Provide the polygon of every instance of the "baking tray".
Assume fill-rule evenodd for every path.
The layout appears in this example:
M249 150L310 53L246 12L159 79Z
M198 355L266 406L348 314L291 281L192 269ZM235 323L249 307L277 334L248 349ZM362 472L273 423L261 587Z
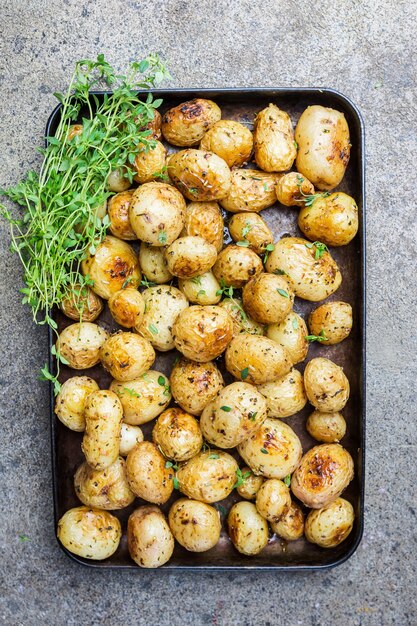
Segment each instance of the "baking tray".
M289 113L294 125L307 105L319 104L332 107L344 112L350 128L352 148L350 160L345 177L338 189L354 196L359 208L360 223L358 234L348 246L331 249L332 255L339 265L344 279L340 288L328 300L345 300L353 306L354 325L351 335L339 345L329 346L311 344L306 362L297 365L297 369L303 371L307 361L316 356L328 357L343 366L351 384L351 396L343 412L347 423L347 433L341 443L349 450L355 462L355 476L343 495L352 503L355 511L354 527L348 538L336 548L324 549L309 543L304 539L287 543L274 536L258 556L248 557L236 551L228 538L223 514L223 529L219 543L209 551L202 553L190 553L177 544L170 562L161 568L167 570L240 570L247 569L289 571L324 569L341 564L351 556L359 545L363 533L364 500L365 390L365 202L364 125L359 111L349 99L333 89L287 88L237 89L153 90L155 97L162 98L161 112L186 100L198 97L213 99L222 108L222 118L237 120L252 128L254 114L272 102ZM84 460L81 450L82 433L71 432L54 415L54 395L51 387L51 432L55 525L68 508L80 505L73 488L73 476L79 464ZM275 241L285 234L303 236L297 226L297 210L277 205L261 212L274 233ZM125 532L119 548L113 556L103 561L91 561L74 555L62 548L71 558L80 563L100 569L125 569L141 571L129 557ZM305 421L312 409L309 404L304 410L285 420L301 438L304 452L318 443L306 432ZM107 388L111 377L100 366L81 372L63 366L60 377L61 382L76 374L85 374L97 380L101 388ZM175 350L157 357L153 367L169 375L170 367L177 354ZM61 105L57 105L47 123L46 136L53 136L59 122ZM295 298L294 309L305 317L317 304ZM124 510L113 512L120 520L125 531L128 517L132 510L143 502L137 498L134 504ZM106 309L97 322L111 332L119 329ZM72 322L57 310L53 313L60 331ZM227 500L219 503L227 510L240 498L234 491ZM142 426L146 439L150 434L153 423ZM173 498L161 508L166 512L171 504L180 494L174 492ZM102 98L105 92L95 92L98 98ZM233 382L226 371L226 383ZM49 342L54 340L51 332ZM54 368L52 356L50 366Z

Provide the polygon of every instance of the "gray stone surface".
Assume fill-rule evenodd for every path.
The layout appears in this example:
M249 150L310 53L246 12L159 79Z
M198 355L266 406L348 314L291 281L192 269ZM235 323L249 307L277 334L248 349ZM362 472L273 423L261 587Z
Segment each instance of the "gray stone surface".
M46 332L33 324L20 303L20 267L8 251L8 233L1 222L0 343L2 451L0 464L2 497L0 547L2 558L1 623L12 625L62 624L77 625L130 623L147 626L187 624L228 626L307 625L408 625L417 624L415 597L415 429L416 331L409 314L416 303L415 276L415 158L417 151L415 137L416 69L411 54L414 43L416 1L366 0L354 1L236 0L232 2L169 0L148 1L4 0L0 1L0 145L0 185L15 182L39 160L33 149L41 142L46 118L55 104L52 92L65 88L74 60L103 52L121 69L126 61L156 48L169 62L174 78L172 86L331 86L350 96L362 111L367 125L368 209L368 399L366 514L365 536L356 554L340 568L321 573L289 575L266 573L195 574L139 571L136 575L121 572L105 573L85 569L68 560L55 543L52 514L47 388L37 380L38 365L47 359ZM31 540L20 542L22 532Z

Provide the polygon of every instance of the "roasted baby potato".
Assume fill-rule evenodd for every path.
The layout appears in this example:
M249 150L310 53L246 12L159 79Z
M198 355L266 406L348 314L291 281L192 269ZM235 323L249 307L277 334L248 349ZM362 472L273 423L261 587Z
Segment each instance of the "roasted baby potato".
M136 444L142 442L144 439L143 433L140 427L128 424L129 423L122 422L121 430L120 447L119 454L124 457L126 457L130 451L134 448Z
M305 176L320 190L327 190L335 188L343 179L349 160L351 143L350 145L349 129L344 114L334 109L317 105L307 107L300 117L295 130L295 139L298 145L298 149L296 161L296 169Z
M181 236L197 236L202 237L207 241L216 247L217 252L220 252L223 246L223 239L224 223L221 211L217 202L191 202L186 206L185 223Z
M100 360L100 349L109 336L105 330L96 324L88 322L70 324L61 331L56 343L56 353L67 360L69 367L78 370L90 368L97 364Z
M154 140L154 146L152 147L139 146L139 150L134 161L133 166L136 170L134 178L135 181L141 184L152 181L159 178L164 171L166 156L166 150L163 144L159 140Z
M71 430L79 432L83 432L85 428L84 408L86 399L93 391L97 391L99 387L95 380L86 376L74 376L63 383L56 398L55 407L54 411L60 421Z
M103 470L92 469L87 462L82 463L78 468L74 477L74 486L76 495L83 504L89 507L107 510L116 510L124 508L128 506L134 501L135 497L128 484L126 474L125 461L120 456L113 464Z
M309 341L305 338L308 334L307 327L303 318L293 311L291 311L284 320L277 324L272 324L267 327L266 334L268 337L287 349L294 365L304 360L307 356L309 345Z
M109 390L99 390L91 393L86 399L84 412L85 422L85 430L81 447L87 462L92 469L97 470L103 470L115 463L119 455L121 425L123 414L122 406L116 394Z
M180 278L178 282L179 288L184 294L190 303L203 305L213 305L218 303L221 298L220 285L211 270L201 275L186 279L182 279Z
M174 538L164 515L160 509L156 506L140 506L132 512L128 519L127 532L127 541L129 553L131 557L140 567L147 568L154 568L162 566L171 558L174 548Z
M337 265L323 244L316 242L312 243L304 239L295 237L284 237L276 244L274 249L270 254L266 263L266 270L271 273L285 273L286 277L296 296L308 300L316 302L325 299L338 289L342 281L342 277Z
M308 179L297 172L289 172L280 177L276 185L276 195L279 202L285 206L297 206L304 207L306 202L307 197L313 195L315 191L312 183Z
M324 345L333 345L341 342L350 334L353 322L352 317L352 308L350 304L339 301L333 301L321 305L312 311L308 318L308 325L311 334L318 336L323 333L326 338Z
M149 502L157 504L164 504L170 497L173 490L173 470L166 467L166 460L155 444L149 441L143 441L135 446L128 455L126 461L127 478L131 489L135 495Z
M172 278L171 272L169 272L165 256L165 247L155 247L143 242L142 241L139 251L139 262L143 273L149 281L159 284L168 283Z
M137 289L131 288L125 288L111 295L108 302L109 308L112 316L116 323L127 328L139 327L143 319L145 308L145 301L141 294Z
M267 479L262 485L258 491L256 497L256 507L259 513L266 519L271 522L278 522L281 517L287 512L291 504L291 498L289 488L285 485L283 481L276 479Z
M126 169L121 167L110 172L107 179L107 186L110 191L117 192L122 192L128 190L131 185L130 179L126 176Z
M221 524L219 512L213 507L205 503L185 498L180 498L171 507L168 518L171 530L175 538L183 547L192 552L203 552L211 549L217 544L220 538Z
M255 119L254 130L254 142L255 160L258 166L261 169L267 172L282 172L290 169L297 155L297 150L294 138L294 133L289 115L273 104L268 104L270 105L258 113Z
M87 559L96 560L103 560L113 555L116 551L119 545L122 534L121 527L119 520L109 512L95 509L85 506L80 506L68 510L61 518L58 523L57 533L57 537L64 547L72 553Z
M318 441L325 443L337 443L343 438L346 432L346 422L342 415L339 412L325 413L315 410L308 418L306 424L306 429L312 437Z
M126 241L137 239L136 233L132 229L129 218L129 209L134 191L133 189L128 189L109 198L107 204L107 211L110 222L109 229L112 235Z
M291 484L291 489L294 495L303 503L310 508L319 509L326 506L340 496L352 479L354 474L354 467L351 455L340 445L335 443L318 445L309 450L302 458L292 477Z
M199 424L195 417L176 407L172 407L164 411L158 418L154 426L152 433L153 441L167 458L172 459L179 462L188 460L194 456L201 450L203 443L203 439Z
M174 287L166 285L160 285L146 289L142 294L145 302L145 313L141 324L136 329L138 333L148 340L157 350L165 352L174 348L173 329L174 324L180 313L188 307L188 303L185 297L181 291Z
M61 302L60 307L63 313L68 317L73 320L85 322L94 322L103 310L103 302L87 285L75 284Z
M206 405L211 402L224 385L223 377L215 364L211 362L199 363L182 358L173 366L171 373L170 380L172 394L175 400L184 410L193 415L200 415Z
M140 425L149 422L160 414L168 405L171 399L171 395L168 378L159 371L150 370L137 378L126 383L124 382L112 381L110 388L119 398L123 408L124 420L127 424L136 425Z
M304 387L302 374L297 369L293 369L284 376L268 383L258 386L258 391L265 396L267 403L269 417L280 418L285 418L295 414L303 409L307 402L307 398Z
M256 321L263 324L271 324L281 322L290 312L292 308L294 300L294 294L292 290L284 276L262 272L251 279L243 288L243 306L245 311Z
M252 384L259 385L274 380L284 375L290 371L292 364L289 354L286 349L270 339L266 337L243 333L233 338L226 350L225 359L226 368L236 379L245 381Z
M263 271L263 265L261 260L257 254L249 248L235 245L228 245L219 253L212 270L217 280L222 284L236 288L240 288L254 276Z
M236 297L223 299L219 305L227 311L233 321L233 335L234 337L242 333L246 333L256 335L265 335L265 326L252 319L244 310L242 300Z
M350 502L342 498L338 498L322 509L310 511L305 522L305 535L307 540L324 548L330 548L335 547L347 538L353 528L354 518L355 517L353 508Z
M221 199L220 203L223 208L233 213L246 212L258 212L275 204L276 200L275 185L278 179L277 174L266 173L255 169L236 169L231 172L231 178L230 187L226 196Z
M224 499L232 492L236 479L236 473L238 466L234 458L226 452L218 450L209 450L198 454L185 463L180 465L176 475L178 482L180 491L185 495L193 499L208 503L213 503Z
M248 466L246 466L241 469L241 474L243 482L236 487L237 491L241 497L246 499L251 500L255 499L256 495L264 481L264 478L261 476L256 476Z
M322 357L318 357L311 360L307 365L304 372L304 383L307 396L310 403L317 409L323 412L331 412L340 411L348 401L350 390L349 382L341 367L330 360Z
M273 234L266 223L259 214L251 212L234 214L229 221L228 226L232 239L236 242L247 245L258 254L265 253L267 246L273 246Z
M210 100L199 98L182 103L168 110L162 117L162 132L166 140L170 143L176 146L194 146L202 139L205 133L217 122L221 119L221 111L217 104Z
M293 541L302 537L304 530L304 515L300 506L292 501L290 506L277 522L271 522L271 528L273 532L286 541Z
M117 380L123 382L134 380L146 372L152 365L155 359L155 352L150 342L136 334L128 332L118 332L107 339L100 348L100 359L101 363L106 370L110 372L111 376Z
M266 521L258 512L254 504L246 501L240 501L232 506L227 519L228 531L230 538L235 548L241 553L250 556L258 554L268 544L268 525Z
M165 253L168 267L171 274L180 278L192 278L208 272L214 264L217 258L217 251L214 245L210 243L200 236L187 236L179 238L168 247Z
M176 153L170 157L167 168L169 176L174 184L185 197L192 201L215 201L225 197L229 192L231 181L231 172L226 162L214 153L201 150L192 149L188 149Z
M295 432L285 423L278 419L267 418L261 427L238 446L238 452L245 462L251 469L255 475L259 475L269 478L283 479L294 471L300 461L302 454L301 442Z
M205 134L201 140L199 148L201 150L213 152L226 161L230 168L241 166L249 160L253 149L253 137L251 131L241 123L231 120L220 120L213 125Z
M157 109L153 109L153 119L149 120L145 126L142 125L140 119L137 118L135 121L140 124L140 130L151 130L151 135L147 138L151 138L155 139L160 140L162 135L161 127L162 121L162 117L160 113ZM148 115L149 117L149 110Z
M338 192L327 196L320 194L314 202L300 211L298 218L298 226L305 236L312 241L319 241L331 246L340 246L347 245L355 236L358 230L358 208L354 199L345 193Z
M222 308L218 306L203 306L193 305L180 313L173 326L173 335L175 346L185 357L198 362L207 362L212 360L221 354L232 339L233 333L233 324L231 319L227 312Z

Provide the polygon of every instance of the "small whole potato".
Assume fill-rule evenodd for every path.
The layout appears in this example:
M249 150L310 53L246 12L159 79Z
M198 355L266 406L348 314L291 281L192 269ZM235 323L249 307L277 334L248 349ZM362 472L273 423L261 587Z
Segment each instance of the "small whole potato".
M277 419L267 418L261 427L238 446L238 452L242 458L255 474L270 478L282 479L293 472L297 466L302 456L302 449L300 440L294 431L285 423Z
M195 417L176 407L172 407L164 411L158 418L154 426L152 433L153 441L167 458L180 462L185 461L193 457L201 450L203 443L202 433L198 422Z
M203 552L211 549L217 544L220 538L221 524L219 512L213 507L205 503L185 498L180 498L171 507L168 518L171 530L176 540L187 550L193 552Z
M266 333L267 337L271 339L287 349L293 363L294 364L304 361L307 356L309 347L309 343L306 337L309 334L304 319L292 310L279 324L272 324L267 327Z
M314 186L308 179L297 172L289 172L280 177L276 185L276 195L279 202L285 206L298 206L303 207L305 206L306 196L310 196L315 193Z
M350 502L342 498L338 498L325 507L318 510L310 511L305 522L305 535L307 540L324 548L332 548L337 546L345 540L352 530L355 516L353 508Z
M284 237L277 243L267 259L266 268L268 272L280 274L284 273L296 296L314 302L325 299L338 289L342 281L341 273L336 263L320 242L312 243L304 239L295 237Z
M291 498L289 489L282 480L274 479L267 479L262 485L258 491L256 497L256 507L259 513L266 519L271 522L278 522L282 515L283 515L289 510L291 503Z
M142 241L139 251L139 260L142 271L148 280L157 284L161 284L169 282L172 278L172 275L169 271L165 256L165 247L155 247L143 242Z
M144 439L143 433L140 427L128 424L123 422L121 428L120 448L119 453L121 456L126 457L130 451L134 448L136 444L142 442Z
M329 359L318 357L311 360L307 365L304 372L304 383L307 396L310 403L317 409L322 412L331 412L340 411L346 404L349 398L350 388L349 381L344 373L342 368Z
M208 271L201 275L186 279L182 279L180 278L178 282L179 288L184 294L189 302L202 305L213 305L218 303L221 298L221 288L219 283L212 272Z
M145 310L145 303L141 294L137 289L131 288L126 288L112 294L112 295L109 299L108 303L111 314L116 323L124 327L129 328L138 327L142 322Z
M107 211L110 222L109 229L112 234L120 239L128 241L137 239L136 233L132 229L129 218L129 209L134 191L133 189L128 189L109 198L107 204Z
M291 489L293 493L302 503L311 508L318 509L325 507L341 495L352 479L354 474L354 466L352 458L348 451L337 443L318 445L309 450L302 458L292 477L291 484Z
M171 395L168 378L164 376L160 371L150 370L137 378L126 383L115 380L111 382L110 389L118 396L123 408L124 420L127 424L136 425L140 425L149 422L160 414L168 405L171 399Z
M109 390L99 390L91 393L86 399L84 412L85 422L85 430L81 447L87 462L92 469L97 470L104 470L114 463L118 458L119 454L121 425L123 414L122 406L116 394Z
M265 326L252 319L243 309L242 299L233 297L234 298L225 298L219 305L227 311L233 321L233 335L234 337L242 333L246 333L256 335L265 335Z
M190 498L207 503L213 503L224 499L229 496L233 489L236 481L236 473L238 469L238 465L234 458L226 452L218 450L212 450L199 453L188 461L180 465L176 475L179 485L179 489L182 493Z
M61 302L60 307L63 313L72 320L76 320L80 322L94 322L103 310L103 301L86 285L76 284L71 286L71 289Z
M267 417L267 402L254 386L243 382L235 382L223 388L212 402L205 407L200 418L200 426L204 437L208 442L221 448L232 448L236 446L253 432L258 429Z
M244 243L258 254L265 253L267 246L273 246L273 236L272 232L266 223L259 214L252 212L246 212L244 213L237 213L233 215L229 221L228 225L231 237L236 242Z
M135 190L129 208L129 219L133 230L138 238L142 241L156 247L170 245L179 235L184 225L185 201L182 195L171 185L159 182L150 182L142 185Z
M175 347L173 335L173 330L174 324L181 312L187 309L189 305L185 296L179 289L168 285L159 285L146 289L142 294L145 304L145 313L142 322L136 329L139 334L150 342L154 348L163 352L171 350Z
M83 129L83 125L81 124L73 124L68 128L67 137L67 141L71 141L76 137L82 135Z
M224 386L223 378L217 366L213 362L199 363L182 358L173 366L171 373L170 380L172 394L176 402L187 412L198 416Z
M173 326L173 335L175 346L185 357L191 360L204 363L212 360L220 355L226 348L233 336L233 323L226 310L218 306L203 306L193 305L181 312Z
M213 152L226 161L229 167L237 167L241 166L248 161L252 153L253 147L253 137L251 132L247 127L240 123L232 120L220 120L213 125L205 134L201 140L199 149Z
M194 149L187 149L176 153L170 157L168 164L168 173L172 181L177 188L188 200L195 201L214 201L219 200L225 197L229 191L231 182L231 172L226 162L214 153L206 151Z
M117 192L122 192L129 189L131 183L129 179L126 175L126 169L121 167L114 170L109 173L107 180L107 186L110 191Z
M298 218L298 226L305 236L312 241L321 241L326 244L332 246L340 246L347 245L354 238L357 233L359 224L358 217L358 208L354 199L345 193L339 192L326 196L321 193L311 205L301 209Z
M131 246L124 241L112 236L106 236L102 242L98 244L94 255L88 254L87 258L82 261L81 265L81 269L84 276L88 275L94 283L92 287L93 291L104 299L108 300L112 294L120 290L128 283L130 287L135 288L139 286L141 278L141 274L136 253Z
M353 325L352 314L352 308L350 304L339 301L333 301L321 305L312 311L308 318L308 325L311 334L319 336L322 331L326 338L325 345L333 345L339 343L349 336Z
M264 478L261 476L256 476L249 467L246 466L241 469L241 473L243 481L240 485L237 486L237 491L241 497L246 499L251 500L255 499L256 495L264 481Z
M80 501L87 506L107 510L116 510L124 508L128 506L134 501L135 497L128 484L126 475L125 462L120 456L113 464L103 470L99 470L91 468L86 461L78 467L74 477L74 484L75 492Z
M224 223L222 214L220 209L218 203L214 202L191 202L186 206L185 223L181 236L197 236L202 237L207 241L216 247L217 252L220 252L223 246Z
M149 502L157 504L164 504L171 496L173 489L173 470L166 467L166 460L155 444L149 441L144 441L137 444L129 453L126 460L126 469L128 482L131 489L135 495Z
M168 562L172 555L175 543L174 538L164 515L160 509L156 506L148 506L144 505L134 510L129 517L127 528L127 541L129 553L131 557L140 567L147 568L154 568L159 567Z
M277 522L271 522L271 528L274 533L286 541L293 541L302 537L304 532L304 515L300 506L292 501L290 506Z
M308 418L306 424L306 429L312 437L318 441L325 443L337 443L343 438L346 432L346 422L342 415L339 412L325 413L315 410Z
M217 104L210 100L201 98L197 98L192 100L182 103L166 111L162 118L162 132L166 140L173 145L178 146L194 146L202 139L205 133L217 122L221 119L221 111Z
M348 124L343 113L331 108L327 108L319 105L314 105L307 108L300 117L295 130L295 139L298 145L298 149L296 161L296 167L299 172L306 177L320 190L327 190L335 188L343 179L349 160L351 147Z
M262 272L254 277L244 286L242 294L244 310L256 321L263 324L279 323L288 315L292 308L294 300L294 294L284 276Z
M85 428L85 421L84 414L85 402L89 394L100 389L95 380L86 376L76 376L69 379L63 383L56 398L55 407L54 411L60 421L71 430L78 432L83 432Z
M231 540L235 548L241 553L250 556L255 555L262 551L268 542L268 525L266 521L258 512L254 504L246 501L240 501L232 506L227 519L228 531Z
M252 384L259 385L274 380L284 375L290 371L292 364L289 354L286 349L270 339L262 336L243 333L238 335L231 341L226 350L225 359L226 368L236 379L245 381Z
M71 324L62 330L56 342L56 352L68 362L69 367L78 370L90 368L100 362L100 349L106 341L109 335L105 330L96 324L88 322Z
M240 288L253 277L263 271L263 265L261 260L257 254L249 248L235 245L228 245L219 253L212 270L217 280L222 284L236 288Z
M159 140L154 140L154 145L147 147L141 146L135 158L133 165L136 171L134 178L135 181L141 184L155 180L163 173L166 159L166 150L163 144Z
M66 549L72 553L87 559L96 560L103 560L113 555L116 551L119 545L122 534L121 527L119 520L109 512L95 509L85 506L80 506L68 510L60 519L58 523L57 534L58 539Z
M269 417L278 418L285 418L295 414L303 409L307 402L307 398L304 387L302 374L297 369L293 369L284 376L268 383L258 386L258 391L266 397L268 412Z
M168 267L171 274L180 278L192 278L203 274L211 269L217 258L217 251L215 247L203 238L199 236L185 236L177 239L168 247L165 253Z
M152 365L155 359L155 352L150 342L136 334L128 332L118 332L107 339L100 348L100 360L103 367L110 373L113 378L121 382L125 382L134 380L146 372Z
M294 138L294 133L289 115L273 104L269 104L267 107L258 113L255 119L254 130L254 142L255 160L258 166L263 170L267 172L282 172L290 169L297 155L297 150Z
M248 212L258 212L271 206L276 203L275 185L278 179L278 175L264 172L253 169L234 169L231 173L231 181L229 190L226 196L221 199L220 203L223 208L233 213Z

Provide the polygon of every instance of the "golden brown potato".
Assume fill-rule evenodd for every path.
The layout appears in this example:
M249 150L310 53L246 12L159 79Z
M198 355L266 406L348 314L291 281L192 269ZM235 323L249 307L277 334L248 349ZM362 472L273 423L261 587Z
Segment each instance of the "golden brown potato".
M87 285L75 284L61 302L60 307L64 314L71 319L81 322L94 322L103 310L103 302Z
M342 282L342 278L339 268L323 244L319 242L312 243L304 239L295 237L284 237L276 244L274 249L270 254L266 263L267 272L280 274L284 273L296 296L308 300L316 302L325 299L337 290Z
M261 260L255 252L247 247L243 247L234 245L227 245L219 254L212 270L217 280L222 284L236 288L240 288L254 276L263 271L263 265Z
M298 145L298 149L296 161L296 167L299 172L306 177L320 190L329 190L337 186L343 178L349 161L351 147L349 133L349 128L343 113L331 108L326 108L319 105L314 105L307 108L300 117L295 130L295 139Z
M199 236L187 236L176 239L166 250L166 257L168 268L171 274L180 278L192 278L208 272L214 264L217 258L217 251L215 247L203 238Z
M267 172L282 172L290 169L297 155L297 150L294 138L294 133L290 117L287 113L281 110L275 104L269 104L267 107L258 113L255 119L254 130L254 140L255 160L258 166L263 170Z
M69 367L78 370L90 368L97 364L100 360L100 349L109 336L105 330L96 324L88 322L71 324L61 331L56 343L56 352L68 362Z
M144 439L143 433L140 427L128 424L123 422L121 428L120 448L119 453L121 456L126 457L136 444L142 442Z
M206 405L211 402L224 385L223 377L215 364L211 362L199 363L182 358L173 366L171 373L170 380L172 394L175 400L184 410L193 415L200 415Z
M294 365L304 360L307 356L309 345L309 341L305 338L308 334L307 327L304 320L296 312L292 311L279 324L272 324L267 327L266 334L268 337L287 349Z
M142 131L147 130L151 130L151 135L147 138L151 138L155 139L160 140L162 135L161 128L162 121L162 117L160 113L157 109L153 109L153 119L149 120L145 126L142 125L142 122L139 117L135 119L135 122L140 125L140 130ZM149 118L149 110L147 114Z
M83 504L90 507L107 510L116 510L124 508L128 506L134 501L135 497L128 484L126 474L125 461L120 456L113 464L103 470L92 469L87 462L82 463L78 468L74 477L74 486L76 495Z
M72 553L87 559L96 560L103 560L113 555L116 551L119 545L122 534L121 527L119 520L109 512L95 509L85 506L80 506L68 510L61 518L58 523L57 533L57 537L64 547Z
M277 174L266 173L255 169L236 169L231 172L231 181L230 188L226 196L221 199L220 203L222 207L228 211L235 213L244 212L258 212L275 204L276 200L275 185L279 177Z
M306 197L314 194L315 192L313 184L308 179L297 172L289 172L280 177L276 185L276 195L279 202L285 206L296 206L305 207Z
M139 260L142 271L148 280L157 284L161 284L169 282L172 278L171 272L169 272L165 256L165 247L155 247L143 242L142 241L139 251Z
M241 497L246 499L251 500L255 499L256 495L264 481L264 478L261 476L256 476L248 466L246 466L241 469L241 474L243 482L236 487L237 491Z
M268 544L268 525L266 521L258 512L254 504L250 502L242 501L233 505L229 513L227 521L229 536L235 548L241 553L250 556L258 554Z
M73 141L71 140L75 138L73 137L79 136L82 134L83 130L83 125L81 124L73 124L68 128L67 137L67 141Z
M221 119L221 111L217 104L210 100L201 98L198 98L182 103L168 110L162 117L162 132L166 140L170 143L176 146L194 146L202 139L206 131L210 129L213 125Z
M142 185L135 190L129 208L129 219L133 230L138 238L142 241L157 247L169 245L178 237L184 225L185 207L185 201L182 195L171 185L159 182L150 182Z
M302 537L304 532L304 515L299 505L293 502L292 501L290 506L284 514L280 518L278 522L271 522L271 528L273 532L286 541L293 541Z
M291 498L289 489L283 481L276 479L268 479L261 486L256 496L256 507L261 516L271 522L278 522L282 515L283 515L289 510L291 503Z
M112 294L118 291L128 284L133 288L137 288L141 280L141 274L136 253L130 245L123 241L112 236L106 236L102 242L97 245L94 255L90 254L81 262L81 269L84 276L88 275L94 283L92 287L93 291L103 298L108 300Z
M344 373L342 368L330 360L322 357L318 357L311 360L307 365L304 372L304 383L307 396L311 404L317 409L323 412L332 412L339 411L344 407L348 400L350 391L349 381Z
M346 432L346 422L342 415L339 412L325 413L315 410L308 418L306 424L307 430L312 437L317 440L324 443L337 443L343 438Z
M141 294L137 289L131 288L126 288L112 294L108 302L110 311L114 320L120 325L127 328L139 327L143 319L145 308L145 302Z
M140 506L132 512L128 519L127 532L127 541L129 553L131 557L140 567L147 568L154 568L159 567L168 562L172 555L174 548L174 538L164 515L158 507L154 506Z
M202 150L213 152L226 161L229 167L241 166L249 160L253 149L253 137L251 131L241 123L231 120L220 120L213 125L205 134L201 140L199 148Z
M243 288L243 305L244 309L255 321L265 324L279 323L289 314L292 308L294 300L294 294L292 290L284 276L262 272L251 279Z
M350 502L342 498L338 498L325 507L318 510L310 511L305 522L305 535L307 540L324 548L330 548L335 547L347 538L353 528L354 518L355 517L353 508Z
M354 199L346 194L341 192L336 192L327 197L324 194L319 196L310 206L307 206L300 211L298 218L298 226L305 236L312 241L319 241L331 246L340 246L347 245L355 236L358 230L358 208Z
M204 363L212 360L218 356L224 351L231 340L233 335L233 324L231 319L227 312L222 308L218 306L203 306L193 305L180 313L173 326L173 335L175 346L185 357L195 361Z
M194 149L188 149L176 153L170 157L168 164L168 173L173 183L186 198L192 201L215 201L225 197L229 191L231 182L231 172L226 162L215 154L210 152Z
M107 210L110 222L109 229L112 234L120 239L129 241L137 239L136 233L132 229L129 218L129 209L132 198L133 197L134 189L128 189L109 198L107 204Z
M145 313L141 324L136 329L139 334L149 340L150 342L157 350L165 352L174 348L173 330L173 326L180 313L188 307L188 303L182 292L177 288L167 285L160 285L146 289L142 294L145 302Z
M265 396L267 403L269 417L280 418L285 418L295 414L303 409L307 402L307 398L304 387L302 374L297 369L293 369L284 376L268 383L258 386L258 391Z
M352 314L352 308L350 304L340 301L333 301L321 305L311 312L308 319L308 325L311 334L318 336L323 333L326 338L324 345L333 345L339 343L349 336L353 325Z
M234 337L242 333L246 333L256 335L265 335L265 326L252 319L243 309L243 303L241 299L236 297L231 298L225 298L219 305L227 311L233 321L233 337Z
M79 432L83 432L85 428L85 422L84 411L86 398L94 391L98 391L99 387L95 380L86 376L74 376L63 383L56 399L54 411L60 421L71 430Z
M221 298L221 290L220 285L211 270L201 275L186 279L179 279L178 284L179 288L190 302L194 304L207 305L213 305L218 303Z
M198 236L202 237L207 241L216 247L217 252L220 252L223 246L223 239L224 223L221 211L217 202L191 202L186 206L185 223L181 236Z
M275 342L263 336L253 335L244 333L233 338L226 351L225 358L226 368L236 379L245 381L252 384L259 385L276 379L290 371L292 364L290 357L286 349Z
M169 512L169 524L172 532L175 538L183 547L192 552L203 552L209 550L217 544L220 538L221 526L220 516L217 510L213 507L205 503L185 498L179 498L172 506Z
M273 236L272 232L266 223L259 214L252 212L247 212L234 214L228 224L231 237L235 242L239 242L248 246L258 254L265 253L267 246L272 247L273 243Z
M352 479L354 474L354 466L351 454L340 445L335 443L318 445L309 450L302 458L292 477L291 484L291 489L293 493L302 503L311 508L318 509L326 506L340 496Z
M158 179L164 171L166 156L166 150L163 144L156 139L154 147L148 147L138 146L139 150L134 161L133 166L136 170L134 178L135 181L141 184Z
M238 466L234 458L226 452L218 450L209 450L198 454L185 463L181 464L177 472L177 478L179 486L179 490L185 495L193 499L208 503L213 503L224 499L232 492L236 479L236 473Z
M102 366L117 380L123 382L132 381L146 372L151 366L155 359L155 352L149 341L133 333L127 332L119 332L108 338L100 348L100 358Z
M199 424L195 417L176 407L172 407L164 411L158 418L154 426L152 433L152 437L154 442L166 457L178 462L185 461L193 457L201 450L203 443L203 439Z
M302 456L302 449L300 440L294 431L285 423L278 419L267 418L260 428L238 446L238 452L243 459L255 474L271 478L282 479L293 472L297 466Z
M126 168L119 168L112 171L108 176L107 181L107 185L109 190L115 192L122 192L129 189L131 183L129 179L126 175Z
M85 402L84 416L86 425L81 447L87 462L92 469L97 470L104 470L114 463L117 459L119 455L121 425L123 414L122 406L116 394L108 390L99 390L91 393L87 398Z
M169 386L169 379L159 371L149 370L136 379L130 381L126 383L114 380L109 387L119 398L123 408L124 419L127 424L136 425L140 425L149 422L160 414L168 405L171 399L171 394Z
M127 478L131 489L135 495L149 502L157 504L164 504L170 497L173 490L173 470L166 467L166 460L155 444L149 441L143 441L135 446L127 456L126 463Z

